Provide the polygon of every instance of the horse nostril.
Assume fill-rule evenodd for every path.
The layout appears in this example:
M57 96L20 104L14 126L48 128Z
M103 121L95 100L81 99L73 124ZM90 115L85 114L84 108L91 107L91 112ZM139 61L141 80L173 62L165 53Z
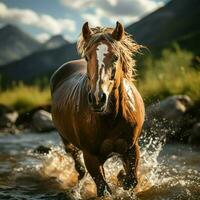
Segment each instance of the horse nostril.
M106 94L102 92L100 95L100 101L101 103L105 103L106 101Z
M92 95L90 91L88 94L88 101L91 105L92 103Z

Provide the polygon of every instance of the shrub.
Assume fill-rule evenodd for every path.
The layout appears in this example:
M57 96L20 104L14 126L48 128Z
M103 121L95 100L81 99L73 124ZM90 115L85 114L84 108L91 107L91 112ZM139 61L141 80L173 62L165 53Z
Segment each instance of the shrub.
M10 88L0 92L0 103L4 104L5 105L10 106L20 111L27 110L39 105L42 105L50 103L50 92L48 88L40 89L39 87L35 86L27 86L22 83L21 83L17 85L14 85Z
M192 53L182 50L176 45L174 50L167 49L163 50L161 58L157 59L150 57L146 58L144 62L145 69L141 77L138 81L137 85L138 85L140 91L148 104L156 99L162 99L170 95L181 94L185 94L190 96L194 101L198 101L200 98L200 71L196 70L191 67L191 62L193 57Z

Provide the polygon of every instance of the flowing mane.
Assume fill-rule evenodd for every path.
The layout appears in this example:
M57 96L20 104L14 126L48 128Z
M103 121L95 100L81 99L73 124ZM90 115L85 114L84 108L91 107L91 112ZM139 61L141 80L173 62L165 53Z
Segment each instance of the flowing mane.
M133 58L134 55L141 49L142 45L138 45L133 39L132 36L125 32L125 33L121 41L117 41L112 38L111 34L113 30L113 28L108 28L96 27L91 29L93 33L92 36L89 40L89 41L84 40L83 35L81 34L78 40L77 45L77 49L81 56L84 57L86 52L92 47L92 45L99 41L103 39L110 42L112 46L115 51L116 55L120 57L124 73L124 77L129 80L133 81L136 74L135 64L135 60Z

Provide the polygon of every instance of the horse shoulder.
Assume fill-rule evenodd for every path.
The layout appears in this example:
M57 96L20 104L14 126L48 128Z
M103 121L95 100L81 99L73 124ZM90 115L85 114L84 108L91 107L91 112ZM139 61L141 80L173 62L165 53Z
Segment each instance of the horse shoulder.
M86 73L86 61L82 59L78 59L80 60L75 60L65 63L54 72L50 79L50 87L52 94L57 87L59 85L68 77L72 74L78 71L81 73Z
M134 142L132 143L135 143L140 135L141 133L142 128L144 121L145 114L145 110L143 100L139 92L133 83L132 89L133 87L133 91L135 102L135 110L136 110L135 114L136 126L134 132Z
M138 126L142 127L144 120L145 111L144 106L143 100L139 92L133 82L126 79L124 79L124 86L128 96L129 96L129 103L133 111L134 117Z
M139 107L141 108L137 110L141 111L141 112L144 116L144 111L145 113L144 108L144 103L140 93L139 92L135 86L136 85L133 85L135 97L136 103L138 108Z

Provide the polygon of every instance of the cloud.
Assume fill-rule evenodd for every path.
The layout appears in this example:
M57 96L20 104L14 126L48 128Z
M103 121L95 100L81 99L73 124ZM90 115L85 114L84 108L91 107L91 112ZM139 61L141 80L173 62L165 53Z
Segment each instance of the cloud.
M106 13L111 16L114 15L114 16L118 15L125 16L141 16L154 10L160 6L161 4L161 3L153 1L154 0L122 0L124 1L118 0L114 0L116 1L114 5L113 4L111 0L103 0L101 1L96 1L96 6L100 8Z
M50 34L44 32L42 33L41 33L37 35L36 34L36 39L41 42L42 42L42 43L46 41L50 38Z
M60 0L63 5L67 7L70 7L74 9L81 9L91 6L93 3L93 1L89 0L72 0L74 1L68 0Z
M4 4L0 2L0 22L3 23L9 23L22 24L38 28L46 31L49 33L54 34L58 34L64 31L74 32L76 28L75 23L73 20L69 19L56 19L49 15L43 14L39 14L30 9L25 9L9 8Z
M101 20L102 16L101 10L98 10L98 8L94 14L90 13L85 13L81 14L81 17L85 20L83 21L88 21L90 25L95 27L96 26L102 26Z
M94 1L86 0L73 0L75 1L67 0L60 0L62 4L73 9L79 10L83 19L90 22L90 24L95 25L102 25L102 19L105 18L111 22L118 20L123 22L126 24L128 24L137 20L143 16L162 6L163 6L163 2L160 1L158 2L154 0L100 0L92 0ZM89 9L93 10L93 13L87 11Z

